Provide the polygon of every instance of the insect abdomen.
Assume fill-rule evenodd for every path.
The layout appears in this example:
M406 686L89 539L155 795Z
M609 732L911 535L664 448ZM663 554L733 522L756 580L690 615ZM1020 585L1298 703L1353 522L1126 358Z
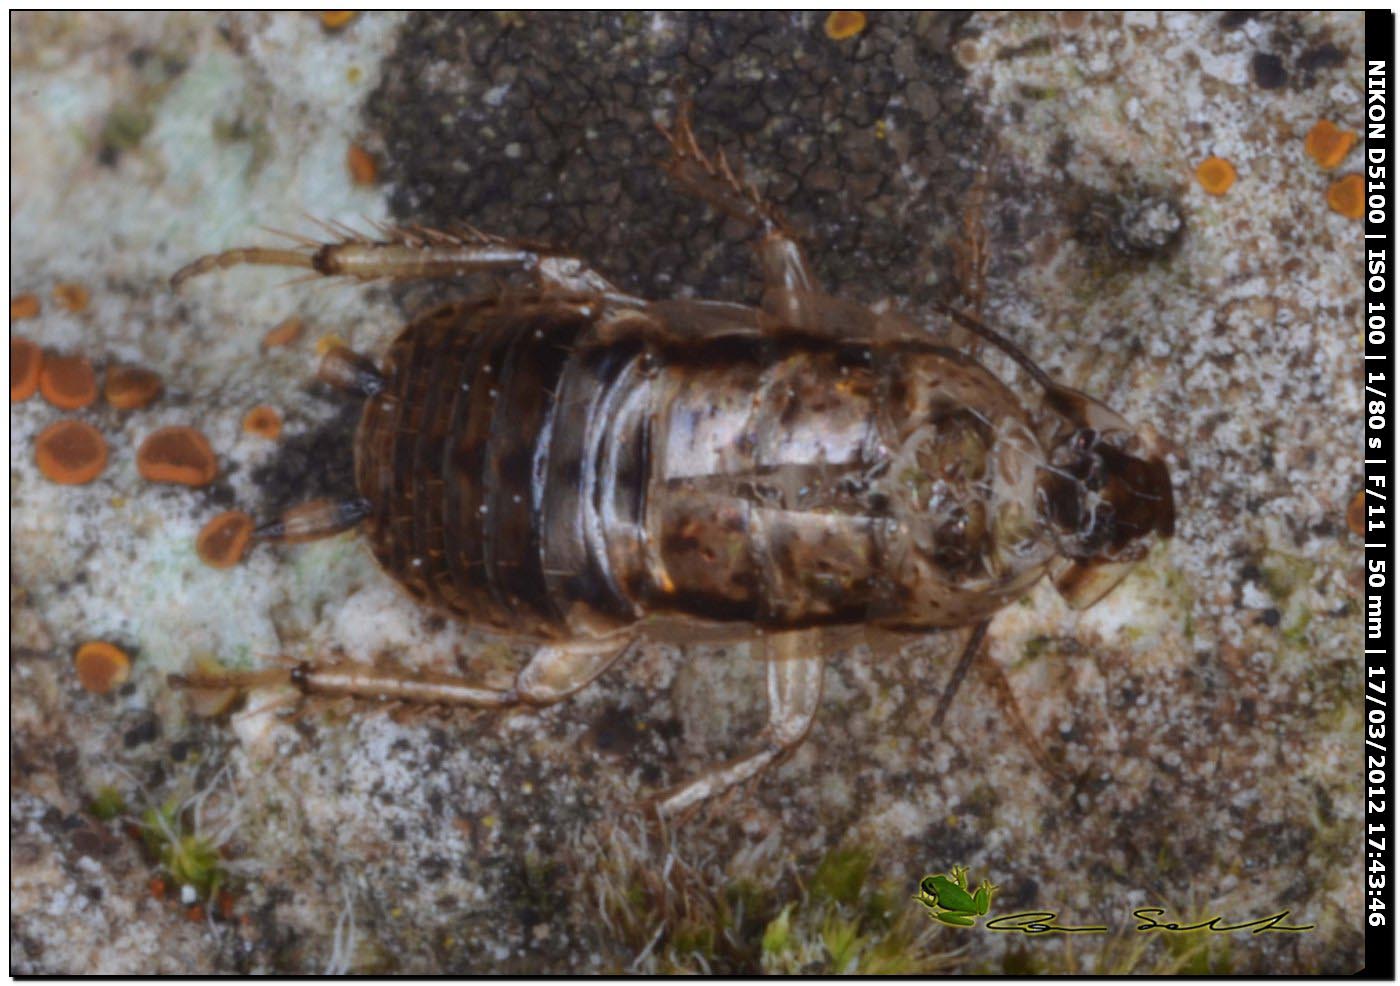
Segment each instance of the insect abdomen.
M564 608L545 573L543 552L546 469L559 411L557 399L577 339L591 323L568 305L501 305L480 301L444 306L413 322L394 342L385 367L386 389L368 401L357 440L357 476L361 494L372 504L366 528L379 563L415 596L479 624L543 637L565 633Z

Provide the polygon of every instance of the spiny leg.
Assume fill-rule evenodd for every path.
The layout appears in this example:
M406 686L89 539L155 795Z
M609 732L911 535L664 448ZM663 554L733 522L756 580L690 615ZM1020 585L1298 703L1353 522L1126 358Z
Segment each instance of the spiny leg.
M524 705L544 706L561 701L592 682L625 653L634 638L611 638L542 646L517 674L513 686L504 689L479 686L457 675L374 667L350 663L322 666L307 664L249 672L197 673L171 676L176 686L202 690L262 687L290 683L305 694L490 709Z
M795 234L778 210L763 199L754 186L738 177L722 151L711 158L702 153L691 127L689 103L682 103L672 130L658 127L671 145L672 155L665 168L681 190L696 197L759 233L755 247L764 284L759 326L762 333L794 329L832 339L876 344L926 339L926 333L894 314L874 312L867 307L824 293Z
M665 165L666 171L683 191L698 198L727 215L749 226L761 236L755 246L765 286L765 293L784 291L817 291L819 287L795 235L778 210L763 198L752 183L744 183L731 167L722 149L711 159L700 149L691 125L689 102L683 102L679 109L672 129L657 125L671 147L671 157Z
M989 258L987 247L988 236L985 215L987 192L994 160L985 160L975 176L968 192L963 210L961 236L953 243L954 265L954 280L957 293L974 313L981 313L986 297L987 270Z
M934 729L939 729L969 669L976 658L987 633L990 621L982 621L975 626L965 645L952 675L944 689L933 717L931 724Z
M954 671L941 696L931 724L934 729L940 728L968 671L976 663L987 681L996 693L1001 710L1010 716L1012 726L1040 768L1057 780L1067 780L1066 775L1049 758L1024 719L1005 675L995 661L988 658L978 661L990 622L984 621L975 626L964 647Z
M710 770L691 780L648 799L661 819L673 818L694 808L715 795L752 779L788 755L802 742L811 726L820 702L824 668L823 635L820 629L793 632L764 638L755 642L755 647L762 647L767 669L769 720L761 735L761 744L755 752Z
M996 693L1000 709L1009 716L1011 725L1040 768L1055 780L1068 783L1074 780L1063 766L1052 759L1040 743L1022 714L1019 703L1000 664L996 660L988 659L980 662L980 668L986 681Z
M177 291L187 280L210 272L247 264L303 268L314 276L355 278L359 280L392 279L437 279L492 272L528 274L547 293L575 297L601 297L617 303L640 304L641 300L625 294L579 259L554 250L542 244L512 241L484 233L462 223L444 230L417 226L376 225L377 239L338 225L327 227L336 238L326 243L292 235L298 246L284 249L250 247L236 248L198 258L172 275L171 286Z

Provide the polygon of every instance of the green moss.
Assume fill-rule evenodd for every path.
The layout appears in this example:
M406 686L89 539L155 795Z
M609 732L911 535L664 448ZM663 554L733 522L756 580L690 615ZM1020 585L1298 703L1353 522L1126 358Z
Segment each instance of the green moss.
M99 789L89 807L90 812L98 819L104 821L109 821L126 812L127 807L123 797L114 787L106 786Z
M950 956L930 948L933 941L945 941L902 887L872 885L869 878L872 859L867 850L841 846L822 857L806 880L792 881L787 897L766 886L745 879L714 889L692 868L676 862L658 874L633 844L630 853L609 855L584 897L602 903L602 923L635 953L622 964L629 972L736 974L766 972L782 974L812 973L913 974L947 968Z
M1281 637L1285 642L1295 646L1308 646L1310 641L1306 631L1312 620L1312 611L1302 608L1295 621L1282 631Z
M1027 640L1023 646L1023 658L1027 660L1035 660L1045 654L1050 648L1053 642L1053 638L1046 635L1038 635Z
M146 106L127 104L114 107L107 116L99 140L100 145L119 151L131 150L138 146L154 125L154 116Z
M810 892L814 901L820 902L829 901L841 904L852 905L857 902L871 865L871 855L863 849L833 849L822 860L812 878Z
M676 929L671 938L670 945L674 952L681 956L699 956L707 959L713 957L715 950L715 928L711 925L698 921L685 923Z
M770 921L764 931L761 946L765 961L776 961L791 949L791 915L794 905L790 903L784 907L777 917Z
M870 885L871 855L859 848L836 848L826 855L814 871L806 896L788 903L763 931L762 968L765 972L787 974L805 973L870 975L927 973L947 968L952 956L931 948L938 930L923 915L921 909L896 887Z
M1171 973L1190 976L1211 975L1230 975L1233 971L1232 949L1229 936L1200 932L1169 936L1167 943Z
M216 142L227 145L245 145L251 150L247 170L250 175L256 175L270 157L273 150L273 141L271 133L264 125L258 122L250 122L241 113L230 119L218 116L211 122L211 134Z
M860 933L861 921L847 918L839 913L831 913L821 927L821 940L827 952L831 965L831 971L837 974L846 974L854 972L866 944L866 939Z
M1315 563L1310 559L1281 552L1269 552L1269 561L1259 567L1265 588L1274 600L1280 603L1285 602L1294 592L1308 584L1312 577L1316 567Z
M1001 972L1013 976L1032 976L1044 974L1045 970L1038 954L1024 948L1013 948L1004 955L1002 962Z
M147 848L176 883L182 886L191 886L202 899L211 899L220 887L227 884L227 876L218 847L186 823L179 804L172 798L159 807L148 808L141 816L142 838Z
M193 886L202 899L209 899L226 880L218 850L206 840L192 833L183 835L177 840L168 845L162 857L162 863L179 884Z

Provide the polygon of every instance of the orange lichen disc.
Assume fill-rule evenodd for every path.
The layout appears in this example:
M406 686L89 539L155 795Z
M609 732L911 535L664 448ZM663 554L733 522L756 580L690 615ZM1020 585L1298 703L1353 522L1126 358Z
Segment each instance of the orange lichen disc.
M96 375L91 363L84 356L47 354L44 359L39 380L39 390L44 399L57 408L68 410L76 410L87 406L96 400L98 393Z
M70 419L56 422L41 432L36 441L35 452L36 465L42 474L53 482L65 485L80 485L90 482L102 473L107 461L107 445L101 434L89 424Z
M1348 528L1357 536L1363 536L1365 532L1365 508L1364 495L1363 491L1358 491L1349 503L1346 515Z
M126 653L112 644L102 641L90 641L83 644L77 649L74 660L78 678L83 688L93 694L106 694L127 681L130 674L130 659Z
M282 420L279 411L267 405L260 405L251 409L243 420L243 428L245 432L274 441L280 436L282 427Z
M1328 120L1319 120L1305 137L1305 151L1323 170L1330 170L1338 166L1357 142L1357 135L1353 132L1340 129Z
M323 27L329 30L338 30L349 24L357 15L357 11L349 10L329 10L321 12L319 16Z
M20 320L35 317L40 313L41 307L40 301L36 294L26 293L12 297L10 316L11 321Z
M87 308L90 301L90 292L80 284L68 282L56 284L53 290L54 299L63 308L74 313L82 312Z
M828 38L839 41L848 39L862 33L867 25L867 18L863 11L833 11L827 16L824 26L825 32Z
M43 363L43 353L39 346L27 339L20 337L12 337L10 343L11 365L11 402L25 401L36 392Z
M216 568L231 568L239 562L245 553L254 528L253 519L244 512L235 510L219 514L205 524L196 538L196 552L207 565Z
M1216 196L1224 195L1232 186L1236 179L1236 171L1232 164L1224 159L1212 156L1199 164L1196 170L1196 178L1204 190L1209 194Z
M1360 174L1349 174L1333 184L1327 192L1327 204L1336 212L1350 219L1359 219L1363 217L1365 209L1365 182Z
M365 186L374 184L377 177L377 165L375 160L368 151L356 144L351 144L347 152L347 166L355 184Z
M196 486L206 485L217 476L217 460L205 436L197 430L187 427L167 427L152 433L141 444L137 453L137 468L142 477L153 482L162 482Z
M304 327L301 318L291 317L283 321L267 332L262 341L263 348L270 349L289 345L295 342L301 335Z
M162 379L159 374L144 368L128 366L114 366L107 370L103 395L110 406L123 410L142 409L154 401L162 389Z
M315 345L315 352L318 357L323 358L334 349L347 346L341 338L334 334L328 334L318 339Z

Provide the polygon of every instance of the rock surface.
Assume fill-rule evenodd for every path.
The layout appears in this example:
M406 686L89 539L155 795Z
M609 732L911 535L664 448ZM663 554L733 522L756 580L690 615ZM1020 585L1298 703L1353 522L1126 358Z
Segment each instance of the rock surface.
M11 327L48 348L157 369L166 393L147 410L84 409L111 446L107 471L89 486L54 487L33 466L33 438L63 413L34 398L11 407L11 971L21 973L720 971L811 970L1349 972L1362 964L1359 543L1342 520L1357 473L1358 224L1327 209L1326 191L1360 156L1325 174L1302 151L1318 118L1360 131L1363 84L1361 14L877 14L855 39L830 40L818 14L364 15L333 31L312 15L16 14L12 20L12 293L38 293L44 311ZM491 717L313 703L299 711L266 692L228 719L196 720L165 677L209 656L238 668L306 658L384 659L500 679L526 652L424 613L396 590L355 537L255 552L233 571L204 567L193 547L202 523L235 506L262 518L309 497L347 491L353 409L312 383L315 339L329 334L378 354L412 310L454 287L279 286L285 275L242 269L168 290L169 273L197 255L325 220L469 221L489 231L564 242L637 291L755 300L756 282L732 228L673 196L655 165L678 94L692 97L701 140L724 143L807 235L820 276L843 295L917 310L950 293L968 206L981 197L988 259L984 310L1053 375L1154 426L1172 449L1179 532L1102 604L1076 615L1045 585L998 617L989 635L992 663L968 679L939 736L927 726L961 637L851 647L830 665L823 715L794 759L666 837L644 831L625 806L742 748L763 722L761 678L740 645L655 646L572 701L543 713ZM960 864L1000 885L993 912L1043 908L1113 933L1054 941L933 926L908 899L921 876ZM221 849L229 906L151 894L160 865L125 829L172 798L180 832ZM147 485L135 472L135 446L167 424L200 427L220 457L220 478L201 489ZM1301 934L1158 937L1133 934L1132 908L1246 919L1289 909ZM113 640L134 655L132 681L107 697L81 691L72 652L87 639ZM1223 197L1205 194L1194 168L1212 154L1232 162L1239 178ZM285 418L278 443L241 432L243 414L265 403ZM310 327L297 345L264 353L262 334L293 314ZM356 185L345 160L353 143L377 160L378 184ZM92 303L74 314L50 300L56 283L84 284ZM90 808L105 791L125 807L105 823Z

